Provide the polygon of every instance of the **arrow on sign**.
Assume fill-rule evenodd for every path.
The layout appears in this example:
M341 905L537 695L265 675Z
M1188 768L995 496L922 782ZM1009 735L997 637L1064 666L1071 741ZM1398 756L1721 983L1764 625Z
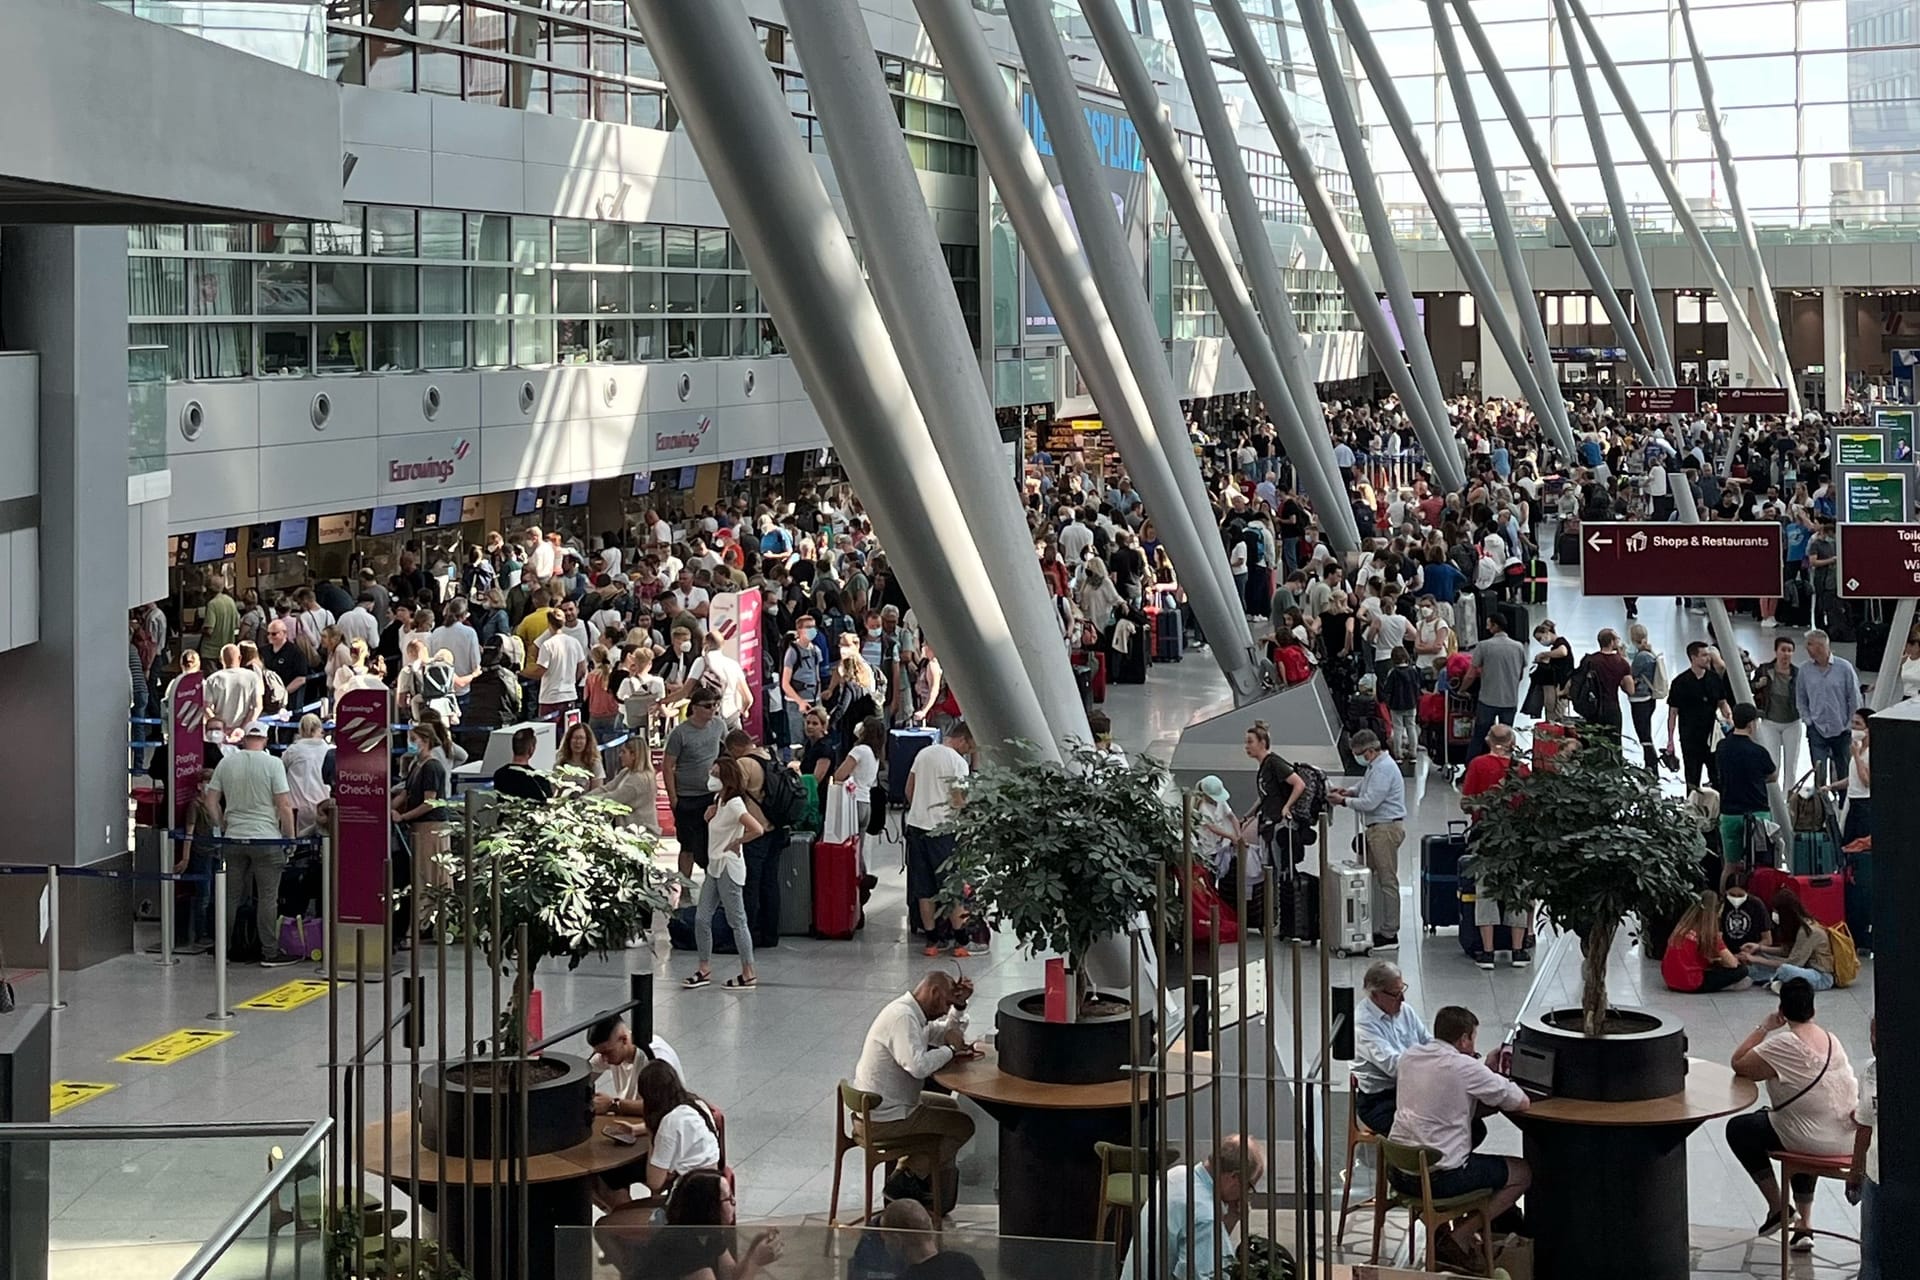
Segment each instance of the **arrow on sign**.
M1597 552L1603 547L1613 545L1612 538L1602 539L1600 535L1596 530L1588 539L1589 548Z

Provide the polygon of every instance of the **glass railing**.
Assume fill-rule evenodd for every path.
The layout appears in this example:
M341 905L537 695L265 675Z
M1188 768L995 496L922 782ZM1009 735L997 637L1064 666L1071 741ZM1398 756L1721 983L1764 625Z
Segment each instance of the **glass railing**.
M96 0L116 10L188 32L204 39L311 74L320 75L326 72L326 38L324 5L296 0Z
M739 1262L752 1252L768 1280L897 1280L938 1254L941 1260L923 1273L996 1280L1112 1280L1120 1267L1113 1243L1000 1236L989 1226L967 1226L964 1205L943 1231L847 1226L831 1228L818 1220L801 1223L742 1222L732 1227L658 1226L643 1222L557 1229L551 1259L553 1280L581 1280L614 1274L625 1280L674 1280L706 1266L722 1250ZM596 1268L595 1259L604 1258L608 1267Z
M323 1275L326 1236L323 1153L329 1121L313 1123L189 1126L0 1125L0 1168L7 1170L4 1234L16 1259L45 1254L47 1280L159 1280L251 1277L260 1280Z

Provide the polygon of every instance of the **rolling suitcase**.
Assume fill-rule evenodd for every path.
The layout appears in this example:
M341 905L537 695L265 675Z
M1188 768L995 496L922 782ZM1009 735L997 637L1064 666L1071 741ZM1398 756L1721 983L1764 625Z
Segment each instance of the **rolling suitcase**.
M1330 868L1323 918L1329 931L1329 941L1336 956L1365 955L1371 951L1373 938L1372 902L1373 872L1369 867L1340 865Z
M1094 651L1087 655L1090 663L1092 675L1091 694L1093 702L1097 704L1105 701L1108 676L1107 669L1107 656L1104 652Z
M1152 642L1150 634L1142 630L1135 630L1128 651L1110 650L1110 679L1116 684L1142 684L1146 682L1149 651Z
M812 850L812 892L813 932L816 937L840 940L851 939L855 933L859 916L857 836L852 840L835 843L820 841L814 843Z
M920 751L938 741L939 735L934 729L892 729L888 737L887 782L889 803L895 806L905 806L907 779L913 763Z
M1180 662L1184 655L1184 630L1182 620L1177 609L1162 609L1149 607L1145 611L1150 619L1153 637L1152 659L1157 662Z
M1503 600L1494 603L1492 608L1497 611L1505 623L1508 636L1524 644L1530 639L1531 629L1529 608L1525 604L1510 600Z
M1814 875L1796 875L1792 877L1792 887L1810 916L1824 925L1846 923L1845 879L1840 874L1818 874Z
M1420 895L1422 924L1428 934L1458 925L1460 917L1458 867L1466 849L1468 824L1463 821L1450 821L1446 832L1427 835L1421 841Z
M1525 561L1524 570L1523 600L1529 605L1543 605L1547 602L1548 580L1545 560L1535 556Z
M1555 546L1555 561L1562 565L1579 565L1581 556L1581 542L1578 528L1563 528L1556 537Z
M1480 601L1475 593L1463 590L1453 604L1455 635L1460 648L1472 648L1482 636L1479 629Z
M1319 877L1310 873L1287 870L1282 872L1274 884L1275 910L1278 917L1275 937L1310 942L1319 941L1321 907Z
M777 866L781 885L779 931L782 936L804 936L813 933L813 869L811 852L812 838L810 834L799 834L789 841Z

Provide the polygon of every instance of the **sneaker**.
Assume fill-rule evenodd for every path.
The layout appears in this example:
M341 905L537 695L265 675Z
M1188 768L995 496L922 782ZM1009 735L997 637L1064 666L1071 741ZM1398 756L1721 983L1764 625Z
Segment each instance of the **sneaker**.
M1777 619L1773 617L1766 617L1761 619L1760 626L1764 629L1773 629L1778 627Z
M260 967L264 969L274 969L292 966L300 963L300 957L283 954L263 958L260 962Z
M1372 949L1379 950L1398 949L1397 935L1381 934L1374 934L1372 942Z
M967 944L963 941L952 948L951 955L956 959L963 959L970 958L971 952Z
M1782 1217L1779 1210L1775 1209L1768 1214L1758 1229L1757 1234L1762 1237L1770 1236L1781 1229L1782 1223Z
M1472 955L1472 960L1476 967L1485 971L1492 971L1495 967L1495 960L1493 954L1485 951L1476 950Z
M1774 995L1779 995L1782 989L1782 984L1780 980L1776 979L1767 984L1767 989Z
M1790 1239L1790 1251L1797 1254L1811 1253L1814 1246L1814 1236L1811 1230L1797 1229L1792 1232Z
M1523 948L1512 951L1511 962L1514 968L1529 968L1532 964L1532 958L1529 950Z
M951 951L953 947L952 939L945 937L931 938L923 948L923 955L929 957L936 957Z

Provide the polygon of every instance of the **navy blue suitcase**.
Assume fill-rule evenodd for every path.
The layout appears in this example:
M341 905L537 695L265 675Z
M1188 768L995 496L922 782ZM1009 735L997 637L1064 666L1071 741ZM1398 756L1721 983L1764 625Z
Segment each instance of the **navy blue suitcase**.
M1184 657L1184 628L1181 616L1177 606L1149 611L1155 620L1155 631L1152 658L1158 662L1180 662Z
M1428 933L1456 925L1460 920L1458 865L1466 850L1467 823L1460 821L1449 822L1447 832L1427 835L1421 841L1420 899L1422 924Z
M889 804L902 807L907 803L906 792L907 778L914 760L922 749L939 741L939 734L933 729L892 729L888 736L887 781Z

